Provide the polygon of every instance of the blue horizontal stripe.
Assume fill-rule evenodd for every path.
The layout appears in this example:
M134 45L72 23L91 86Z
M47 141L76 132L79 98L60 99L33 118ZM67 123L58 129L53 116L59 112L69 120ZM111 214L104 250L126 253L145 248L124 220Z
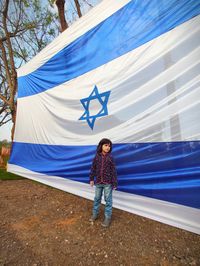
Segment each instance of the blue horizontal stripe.
M23 97L36 94L52 88L77 77L111 61L112 60L123 55L155 38L164 33L169 31L179 25L199 14L200 14L200 1L196 0L183 0L179 1L175 0L157 0L135 1L129 3L104 21L78 38L55 55L39 68L30 74L18 78L18 97Z
M192 142L178 142L156 143L117 144L113 146L113 155L116 161L119 184L118 190L184 205L196 208L200 208L200 141L194 141ZM12 154L9 162L36 172L52 176L58 176L76 181L87 183L89 182L89 174L91 163L95 153L96 146L67 146L49 145L18 143L14 143L12 149Z

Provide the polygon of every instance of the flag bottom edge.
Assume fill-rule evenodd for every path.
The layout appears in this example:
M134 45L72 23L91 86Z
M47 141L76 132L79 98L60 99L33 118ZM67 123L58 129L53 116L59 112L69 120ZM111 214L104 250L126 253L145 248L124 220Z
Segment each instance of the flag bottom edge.
M200 235L200 226L199 222L200 218L200 210L198 209L185 206L169 202L138 195L125 192L118 191L114 191L113 196L113 207L122 210L138 215L172 226ZM95 187L91 188L89 184L82 183L77 181L74 181L60 177L56 176L50 176L31 171L25 168L12 164L8 164L7 171L50 186L70 193L90 200L94 200L94 195ZM104 200L102 203L105 204Z

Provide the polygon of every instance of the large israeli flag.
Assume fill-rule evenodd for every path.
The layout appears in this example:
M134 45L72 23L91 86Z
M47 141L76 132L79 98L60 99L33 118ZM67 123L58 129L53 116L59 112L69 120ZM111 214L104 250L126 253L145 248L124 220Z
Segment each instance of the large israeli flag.
M119 183L118 191L114 191L114 206L118 208L200 234L200 25L200 0L120 0L105 0L63 33L27 64L18 70L18 93L16 129L8 171L13 172L92 200L95 192L88 184L90 167L98 143L103 137L110 138L114 143L113 154L116 160Z

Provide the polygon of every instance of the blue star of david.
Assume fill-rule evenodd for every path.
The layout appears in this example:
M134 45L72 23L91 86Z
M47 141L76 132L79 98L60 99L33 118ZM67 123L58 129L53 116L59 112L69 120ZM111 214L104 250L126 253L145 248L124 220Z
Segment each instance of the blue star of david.
M81 120L86 120L90 128L93 130L95 122L95 120L99 117L105 116L108 115L107 105L110 94L110 91L109 91L102 93L99 94L98 90L99 89L95 86L91 94L90 94L88 98L81 99L80 101L82 104L85 110L84 114L78 119ZM94 115L90 115L90 110L89 105L90 107L90 101L96 99L97 99L101 105L102 107L100 111L96 114Z

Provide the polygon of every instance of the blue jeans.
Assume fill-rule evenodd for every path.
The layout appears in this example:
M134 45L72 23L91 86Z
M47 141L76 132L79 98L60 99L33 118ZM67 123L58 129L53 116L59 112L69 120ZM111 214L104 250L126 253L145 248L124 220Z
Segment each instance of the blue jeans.
M110 184L96 184L95 193L95 195L93 207L93 215L96 216L99 214L99 210L101 202L102 194L104 190L104 199L106 203L105 208L105 217L109 219L111 219L112 211L112 185Z

